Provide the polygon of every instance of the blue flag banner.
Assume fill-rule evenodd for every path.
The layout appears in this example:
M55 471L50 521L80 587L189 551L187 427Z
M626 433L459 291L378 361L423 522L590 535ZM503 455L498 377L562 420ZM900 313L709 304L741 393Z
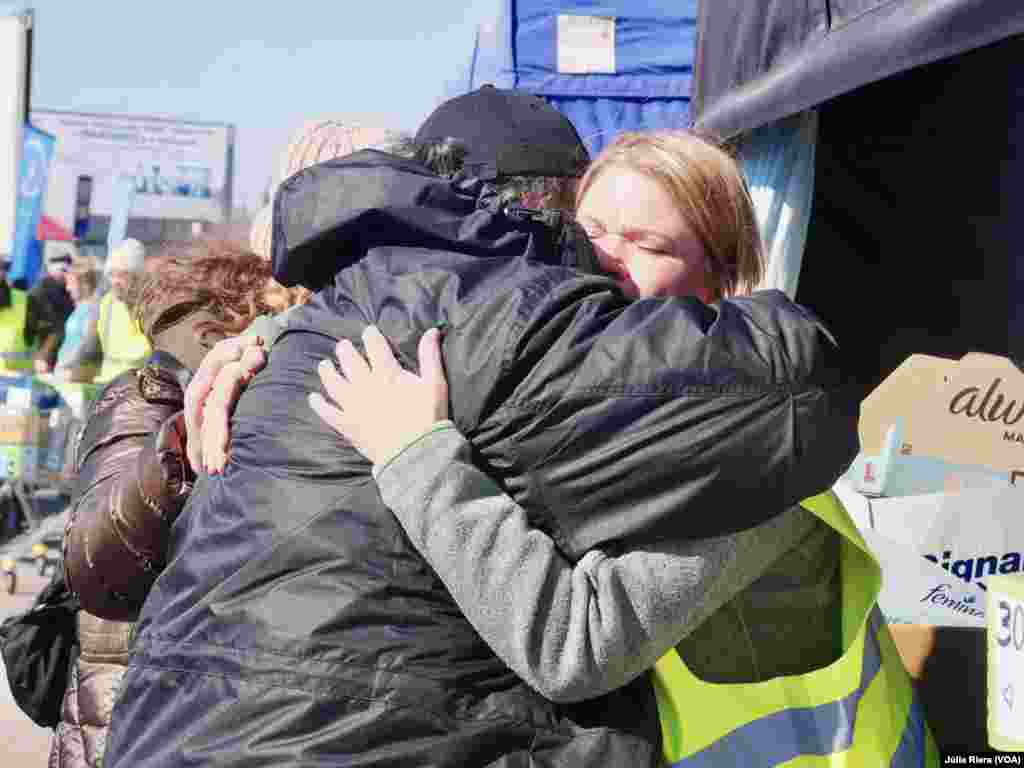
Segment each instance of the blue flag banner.
M45 197L50 166L55 146L55 137L26 124L24 134L24 140L17 187L15 228L11 259L11 266L8 274L10 280L28 287L35 281L41 270L41 248L33 247Z

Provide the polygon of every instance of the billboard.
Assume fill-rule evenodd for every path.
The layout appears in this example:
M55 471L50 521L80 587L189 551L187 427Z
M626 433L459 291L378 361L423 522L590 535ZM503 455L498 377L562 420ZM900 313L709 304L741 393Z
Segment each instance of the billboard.
M44 212L69 230L74 230L82 177L91 179L91 216L113 217L125 187L132 189L130 218L191 220L217 223L225 220L230 216L234 125L186 121L152 117L126 116L32 109L30 120L34 126L57 138Z
M0 256L7 257L11 251L15 226L15 202L23 128L27 99L29 68L28 40L32 17L30 12L6 13L0 11Z

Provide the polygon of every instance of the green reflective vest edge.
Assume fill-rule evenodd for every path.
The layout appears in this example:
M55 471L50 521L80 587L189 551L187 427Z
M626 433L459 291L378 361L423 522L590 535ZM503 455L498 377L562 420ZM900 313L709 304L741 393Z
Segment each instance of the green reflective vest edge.
M754 768L785 765L794 768L857 766L938 766L939 755L919 701L877 604L882 578L881 569L836 495L830 491L804 501L801 505L841 535L840 574L842 589L842 655L827 667L801 675L785 676L755 683L719 684L704 682L690 672L674 648L657 662L652 674L662 728L664 757L673 768L739 765Z
M0 310L0 372L27 373L33 371L32 348L25 342L25 332L27 316L27 292L12 288L10 292L12 305Z
M141 366L152 352L150 344L132 317L126 305L115 297L112 291L106 294L101 301L97 332L98 332L103 355L101 369L94 382L106 383L125 371Z

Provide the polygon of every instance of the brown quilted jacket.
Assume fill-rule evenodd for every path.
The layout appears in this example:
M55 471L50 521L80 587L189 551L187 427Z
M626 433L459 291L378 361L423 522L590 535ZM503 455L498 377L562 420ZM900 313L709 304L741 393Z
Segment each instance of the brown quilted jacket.
M78 618L78 630L82 649L79 658L72 666L62 708L62 719L55 730L49 757L49 768L95 768L101 764L105 741L117 690L128 659L128 647L131 624L127 622L110 622L80 611Z
M75 489L64 545L65 575L70 588L78 594L83 608L78 618L80 656L72 666L63 705L62 720L55 732L49 760L50 768L93 768L100 764L115 697L127 660L132 623L163 564L170 527L184 504L194 479L185 459L185 434L181 417L186 370L171 356L158 351L143 368L123 373L106 387L92 410L77 448Z

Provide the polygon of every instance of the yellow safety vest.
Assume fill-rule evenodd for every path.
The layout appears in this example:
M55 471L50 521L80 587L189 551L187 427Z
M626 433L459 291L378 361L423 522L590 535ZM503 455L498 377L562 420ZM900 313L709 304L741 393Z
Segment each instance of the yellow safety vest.
M840 567L843 607L842 623L843 655L829 666L801 675L783 676L761 682L736 684L713 684L699 679L688 669L674 648L656 663L652 676L660 715L665 759L671 767L740 766L755 768L786 765L794 768L891 766L897 768L939 765L939 755L924 717L923 710L877 604L882 571L837 497L830 491L802 502L802 506L841 534Z
M28 372L33 370L32 353L31 347L26 343L24 338L27 312L27 294L23 291L11 288L11 306L0 310L0 372Z
M125 371L141 366L151 353L151 346L139 327L132 317L126 304L118 299L111 290L101 300L97 331L102 349L103 357L101 370L95 381L101 383L106 383Z

